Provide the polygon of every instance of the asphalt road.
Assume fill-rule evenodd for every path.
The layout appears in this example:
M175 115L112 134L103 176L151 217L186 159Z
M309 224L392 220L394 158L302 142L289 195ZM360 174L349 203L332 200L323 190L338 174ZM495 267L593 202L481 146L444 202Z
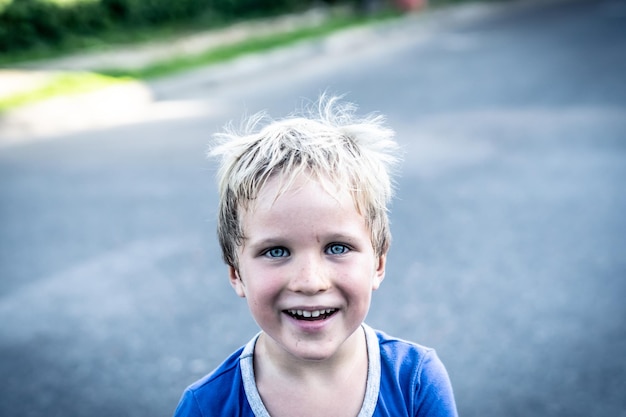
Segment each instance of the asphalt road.
M345 94L365 112L376 111L386 114L406 152L392 213L394 239L386 281L375 295L368 321L375 328L437 348L451 375L461 416L477 416L626 416L626 76L626 2L612 0L478 7L463 18L404 25L376 36L364 47L325 53L313 59L300 60L241 79L160 90L154 117L143 122L0 148L0 416L170 416L184 387L208 371L257 331L243 302L230 289L214 235L216 198L213 167L204 157L210 135L228 120L264 109L279 117L324 90Z

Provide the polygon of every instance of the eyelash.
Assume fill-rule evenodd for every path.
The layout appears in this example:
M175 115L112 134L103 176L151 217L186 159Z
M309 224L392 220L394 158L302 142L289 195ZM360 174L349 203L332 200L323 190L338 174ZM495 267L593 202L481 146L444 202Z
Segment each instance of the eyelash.
M283 257L288 256L290 255L289 250L283 247L273 247L266 250L261 254L269 258L279 258ZM271 254L272 252L278 250L282 251L283 255L273 256Z
M285 257L290 256L290 252L287 248L281 247L272 247L262 252L262 255L272 259ZM350 247L344 244L338 243L332 243L326 247L324 252L329 255L342 255L350 251L351 249ZM337 253L332 253L332 248L336 248L341 247L341 251ZM282 253L272 255L272 251L273 252L278 250Z
M339 243L333 243L329 245L328 245L324 253L328 253L330 255L342 255L346 253L351 250L347 245ZM337 247L341 247L342 249L340 253L333 253L332 254L331 249Z

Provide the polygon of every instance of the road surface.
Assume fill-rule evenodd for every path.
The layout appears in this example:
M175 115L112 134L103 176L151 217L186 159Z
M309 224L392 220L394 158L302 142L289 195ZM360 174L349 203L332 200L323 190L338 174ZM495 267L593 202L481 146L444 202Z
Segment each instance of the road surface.
M324 91L344 93L364 111L385 113L406 153L392 210L393 241L386 279L374 298L368 324L437 349L452 378L460 414L465 417L506 416L626 416L626 111L626 2L612 0L480 5L453 19L416 19L374 34L365 46L347 51L337 49L240 79L170 88L182 79L152 85L158 97L151 119L0 148L0 375L0 416L170 416L184 387L206 373L258 331L245 306L229 286L216 243L214 166L204 158L210 136L229 120L264 109L279 117Z

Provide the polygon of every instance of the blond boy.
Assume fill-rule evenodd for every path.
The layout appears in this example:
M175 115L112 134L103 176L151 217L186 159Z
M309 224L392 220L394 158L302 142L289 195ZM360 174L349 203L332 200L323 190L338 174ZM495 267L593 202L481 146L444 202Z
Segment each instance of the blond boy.
M323 96L314 112L267 123L258 129L265 119L256 116L242 135L229 132L218 135L220 144L211 152L222 159L219 174L220 198L218 233L231 284L238 295L246 299L251 313L261 330L248 344L235 352L211 373L186 389L174 416L263 416L282 417L457 416L456 408L449 379L445 369L433 350L391 337L364 324L373 292L383 281L390 240L387 206L392 195L391 170L396 161L397 146L393 139L394 132L385 127L381 117L355 118L354 106Z

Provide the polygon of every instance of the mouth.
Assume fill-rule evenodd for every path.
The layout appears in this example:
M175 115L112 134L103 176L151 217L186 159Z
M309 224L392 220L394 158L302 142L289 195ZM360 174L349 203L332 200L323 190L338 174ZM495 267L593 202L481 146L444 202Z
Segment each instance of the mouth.
M284 310L283 312L288 315L298 320L311 321L322 320L326 319L334 314L339 310L330 308L329 309L309 310L292 309Z

